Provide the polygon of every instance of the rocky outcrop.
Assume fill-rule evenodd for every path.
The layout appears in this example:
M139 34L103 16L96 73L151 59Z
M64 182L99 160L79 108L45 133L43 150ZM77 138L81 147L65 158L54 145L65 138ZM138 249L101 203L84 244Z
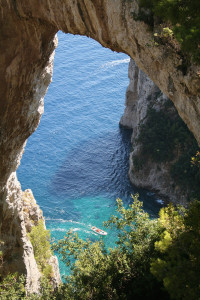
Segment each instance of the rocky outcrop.
M22 202L23 214L25 226L27 232L30 233L33 226L37 226L39 220L43 220L45 226L44 218L43 217L43 213L38 204L37 204L32 192L29 188L28 190L25 190L22 194Z
M26 230L26 233L30 233L33 227L38 225L39 220L43 221L44 228L46 229L45 220L43 216L43 213L38 204L37 204L32 192L29 188L28 190L25 190L22 194L22 203L23 217ZM52 272L51 281L53 285L54 288L58 287L58 286L61 282L61 278L60 276L58 258L55 256L51 256L46 263L52 266ZM33 276L40 279L41 275L42 274L38 273L37 276Z
M9 201L6 201L4 211L4 223L6 228L2 227L0 248L3 253L3 263L0 269L1 276L4 276L9 273L18 272L18 274L26 274L26 280L27 292L36 292L39 290L41 274L36 263L32 245L27 234L30 232L32 227L37 225L39 220L43 220L45 227L45 223L42 212L36 202L31 190L21 191L21 187L14 173L10 182L10 186L8 186ZM57 286L62 282L60 277L57 257L51 256L51 257L48 263L52 265L53 272L52 281L55 288Z
M181 116L200 144L200 105L199 88L200 84L199 67L191 64L183 73L184 62L183 58L171 45L156 45L153 41L153 33L143 21L134 21L133 14L138 12L137 1L115 0L58 0L0 0L0 80L1 85L0 94L0 156L1 160L0 167L0 238L6 245L10 245L10 252L21 261L20 266L22 272L26 273L30 287L33 291L37 286L30 282L36 268L33 258L33 252L30 244L27 240L22 211L22 192L15 173L20 161L27 138L31 135L38 126L43 110L43 100L52 76L53 53L56 45L55 33L59 30L68 33L85 35L98 41L104 46L116 51L120 51L126 53L133 58L137 64L159 87L173 102ZM13 270L19 268L19 262L15 269L13 263Z
M134 129L133 130L131 141L132 143L132 150L129 159L129 177L131 182L136 186L153 190L165 198L175 203L186 204L189 191L186 188L183 190L176 184L171 176L171 168L178 159L180 154L180 151L175 152L173 159L165 162L154 162L146 152L145 161L138 167L135 166L134 159L141 157L141 151L142 145L138 140L141 130L141 125L145 123L148 117L148 112L149 108L156 110L157 112L164 111L170 115L173 116L175 121L179 118L177 114L174 106L167 103L170 101L168 97L164 95L149 77L139 69L135 62L131 58L129 65L129 77L130 81L126 93L126 99L125 103L126 107L123 116L121 117L120 124L125 127Z
M26 274L26 284L28 292L37 292L39 288L39 280L41 275L39 271L34 257L33 248L28 238L24 220L22 198L21 186L16 177L15 171L20 163L21 158L26 141L29 135L34 131L38 124L43 112L43 100L52 76L54 51L57 41L55 38L55 31L49 36L51 29L47 24L40 24L40 21L31 21L27 23L26 20L21 20L12 7L6 1L0 6L1 14L1 25L0 74L0 80L1 84L0 95L1 116L0 127L0 155L1 159L0 168L0 237L2 248L4 255L4 262L1 268L0 272L3 276L9 272L16 272ZM48 28L49 32L45 33Z
M125 109L124 113L120 120L120 124L125 127L133 129L132 142L138 137L139 132L139 126L146 116L149 105L152 104L158 109L160 104L168 100L168 97L165 96L154 83L136 64L133 59L130 59L128 73L129 80L129 85L126 92Z
M18 181L15 173L12 173L9 179L5 188L6 199L3 203L2 207L1 216L2 216L1 223L1 234L0 238L1 242L1 250L3 253L3 264L0 270L1 276L4 276L10 272L16 272L16 271L20 274L26 274L27 290L31 292L32 291L38 291L39 285L39 280L41 275L39 271L35 260L32 246L29 240L25 226L23 211L22 194L20 183Z

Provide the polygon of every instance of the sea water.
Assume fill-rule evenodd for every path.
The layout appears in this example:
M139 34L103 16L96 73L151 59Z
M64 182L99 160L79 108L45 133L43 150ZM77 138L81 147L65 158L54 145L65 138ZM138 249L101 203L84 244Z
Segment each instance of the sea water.
M131 131L119 127L119 121L124 109L125 93L129 82L128 77L128 71L129 57L125 54L113 52L103 47L95 41L86 37L75 36L58 32L59 44L55 54L53 80L45 97L45 110L38 128L28 140L21 164L17 172L23 190L28 188L32 189L33 193L45 216L47 228L51 230L52 238L61 239L70 228L82 238L88 238L94 241L101 237L91 230L92 225L108 231L108 235L103 237L107 247L113 246L116 239L115 233L110 229L104 229L102 223L107 220L116 210L116 198L120 197L126 206L132 202L131 194L140 193L140 198L144 203L144 209L154 216L158 211L161 205L153 194L143 190L134 188L130 183L128 177L128 161L131 144L130 145ZM61 274L67 273L65 267L61 263Z

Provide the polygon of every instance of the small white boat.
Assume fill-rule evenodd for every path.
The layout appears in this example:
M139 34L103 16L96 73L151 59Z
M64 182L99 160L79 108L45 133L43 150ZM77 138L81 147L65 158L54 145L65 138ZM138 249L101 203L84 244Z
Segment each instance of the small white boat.
M107 232L104 231L94 226L90 228L92 229L90 230L92 230L96 233L100 234L101 235L105 235L103 236L107 235Z

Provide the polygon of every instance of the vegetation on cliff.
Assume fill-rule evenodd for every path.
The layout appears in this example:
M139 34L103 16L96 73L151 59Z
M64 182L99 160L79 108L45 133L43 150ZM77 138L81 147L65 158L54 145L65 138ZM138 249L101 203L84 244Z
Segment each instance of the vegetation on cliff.
M3 300L11 300L9 299L15 300L24 299L25 295L25 278L23 275L19 276L18 275L17 273L13 273L15 274L10 274L5 277L0 283L0 299Z
M116 245L113 249L106 250L103 241L93 243L89 240L84 241L78 237L78 235L70 231L66 234L65 239L58 242L54 247L65 263L71 267L71 275L66 277L66 282L57 290L53 291L47 281L43 281L41 285L41 294L26 296L24 292L24 278L20 277L17 284L16 275L9 275L0 285L0 291L1 299L33 299L37 300L50 299L74 299L78 300L99 299L170 299L195 300L200 297L200 220L200 202L196 201L192 202L187 210L180 207L176 208L171 205L161 209L158 219L151 219L147 213L142 209L142 204L138 199L138 194L133 197L134 201L126 210L121 200L117 199L117 211L115 216L111 216L110 220L104 224L108 227L111 226L118 232L118 238ZM11 279L16 283L11 286Z
M136 172L137 171L141 170L148 159L158 164L168 162L171 166L170 174L175 186L179 186L189 198L189 200L198 198L200 200L200 169L195 159L191 163L191 157L193 157L199 149L197 142L185 124L174 109L171 101L170 100L166 102L161 110L157 111L153 108L149 108L146 118L140 126L140 132L136 144L140 143L141 150L137 155L133 155L133 161Z
M165 299L167 293L162 290L162 286L150 272L150 266L151 260L154 256L154 243L159 239L162 229L156 220L150 220L149 215L141 209L142 204L138 199L138 195L135 195L133 204L125 209L121 200L117 199L117 215L111 217L109 221L104 224L108 227L112 226L118 233L118 240L114 249L106 250L103 241L93 243L89 240L83 241L75 234L68 232L65 239L61 241L54 247L67 265L70 263L72 271L71 276L66 278L66 283L62 289L62 299L129 299L141 299L148 298L156 299L160 298Z
M43 220L38 220L38 225L34 226L33 226L31 231L28 235L30 239L32 246L33 246L34 254L38 267L40 271L45 277L50 279L52 275L52 266L48 264L48 261L52 255L50 240L50 231L49 231L45 229Z
M180 44L182 50L187 56L190 55L193 61L200 63L200 13L199 15L200 8L200 4L199 0L188 1L184 0L139 0L140 11L139 14L142 19L147 22L153 25L154 21L153 20L154 16L161 18L160 23L165 22L169 22L172 26L172 30L175 37Z
M169 293L172 299L180 299L184 300L193 299L199 299L200 295L200 202L195 201L190 204L190 208L187 210L181 209L177 210L171 205L160 211L160 217L158 221L164 229L163 233L161 235L160 240L155 243L155 251L158 251L158 258L152 260L151 267L151 272L155 275L157 279L162 281L166 289Z

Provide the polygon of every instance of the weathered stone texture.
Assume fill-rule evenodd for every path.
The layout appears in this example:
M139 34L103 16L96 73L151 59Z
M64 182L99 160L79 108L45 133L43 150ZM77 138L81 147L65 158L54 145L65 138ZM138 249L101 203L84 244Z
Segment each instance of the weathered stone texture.
M180 154L179 151L175 151L173 160L160 163L156 163L147 157L144 164L138 169L134 167L133 158L140 156L141 149L141 145L137 140L140 133L141 124L145 123L148 113L148 109L152 108L158 111L166 110L166 105L169 100L169 98L163 94L150 78L138 68L135 62L131 58L129 65L129 77L130 81L126 93L125 110L123 116L121 117L120 124L125 127L133 129L132 138L131 137L132 149L129 159L129 177L131 182L136 186L153 190L164 197L166 199L178 204L186 204L189 192L186 188L184 190L177 186L171 176L171 167L178 159ZM167 109L167 113L174 117L176 121L178 117L175 107L173 105Z
M198 75L199 67L194 65L189 66L185 75L180 71L183 61L177 52L173 49L164 45L155 46L152 42L153 35L144 23L133 19L133 12L137 12L137 1L112 0L14 0L0 0L0 81L1 85L0 94L0 225L0 236L4 238L6 243L11 243L13 248L22 246L21 253L27 275L32 267L29 258L33 255L32 250L26 252L25 239L23 234L24 222L21 218L21 193L14 173L19 165L24 146L28 137L32 134L37 127L43 111L43 99L51 79L52 73L53 52L56 45L55 35L58 30L69 33L85 35L98 41L104 46L116 51L120 51L126 53L132 57L140 68L145 72L174 103L180 115L193 133L200 144L200 100L199 93L200 79Z

